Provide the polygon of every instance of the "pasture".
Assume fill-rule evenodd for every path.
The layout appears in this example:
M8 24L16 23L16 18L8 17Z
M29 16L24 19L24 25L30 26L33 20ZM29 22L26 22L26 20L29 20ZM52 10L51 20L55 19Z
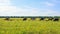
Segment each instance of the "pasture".
M29 18L25 21L23 21L23 18L10 18L11 21L3 20L6 18L0 18L0 34L60 34L60 21L47 21L43 20L41 21L37 18L36 20L32 20Z

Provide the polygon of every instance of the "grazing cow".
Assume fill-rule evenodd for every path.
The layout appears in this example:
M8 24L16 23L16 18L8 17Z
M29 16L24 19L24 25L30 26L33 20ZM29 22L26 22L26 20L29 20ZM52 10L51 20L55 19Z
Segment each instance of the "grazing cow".
M51 20L52 22L53 18L46 18L43 20L47 21Z
M54 18L50 18L48 19L52 21L53 19Z
M51 20L52 22L53 18L48 18L44 20L49 21Z
M54 18L53 21L59 21L59 19L58 18Z
M27 19L28 18L24 18L23 21L26 21Z
M44 20L46 18L40 18L40 20Z
M35 20L35 18L30 18L33 20Z
M5 21L6 20L10 20L9 17L6 17Z

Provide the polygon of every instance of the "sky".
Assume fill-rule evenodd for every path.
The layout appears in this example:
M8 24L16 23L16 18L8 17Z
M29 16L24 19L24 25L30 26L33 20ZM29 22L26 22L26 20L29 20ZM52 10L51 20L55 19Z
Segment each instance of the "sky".
M0 0L0 16L60 16L60 0Z

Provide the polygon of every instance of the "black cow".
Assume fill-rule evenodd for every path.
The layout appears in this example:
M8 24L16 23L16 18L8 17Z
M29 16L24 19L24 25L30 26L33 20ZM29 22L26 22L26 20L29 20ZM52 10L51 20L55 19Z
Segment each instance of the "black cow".
M33 20L35 20L35 18L30 18Z
M40 18L40 20L44 20L46 18Z
M59 21L59 18L54 18L53 21Z
M24 18L23 21L26 21L27 19L28 18Z
M10 20L10 18L8 17L6 17L5 20Z
M47 18L46 21L52 21L54 19L52 18Z

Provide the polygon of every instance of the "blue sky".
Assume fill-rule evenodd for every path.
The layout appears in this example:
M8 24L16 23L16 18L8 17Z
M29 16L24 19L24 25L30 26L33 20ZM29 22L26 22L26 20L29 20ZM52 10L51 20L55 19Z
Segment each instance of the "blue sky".
M60 16L60 0L0 0L0 16Z

